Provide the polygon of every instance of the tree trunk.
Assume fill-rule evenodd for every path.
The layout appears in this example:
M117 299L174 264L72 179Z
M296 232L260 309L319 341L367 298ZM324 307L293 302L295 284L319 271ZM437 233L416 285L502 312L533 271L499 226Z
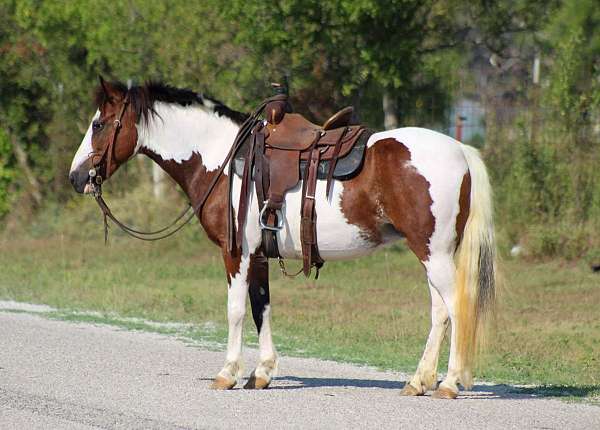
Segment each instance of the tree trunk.
M153 192L155 199L160 199L164 197L166 185L166 174L157 163L152 163Z
M30 168L27 155L25 151L21 146L14 134L9 132L11 142L16 159L20 169L23 173L29 185L29 191L36 205L40 206L42 202L42 198L41 187L37 179Z
M384 128L387 130L393 129L398 127L398 120L396 110L396 105L394 97L388 89L384 89L382 101L383 106L384 118Z

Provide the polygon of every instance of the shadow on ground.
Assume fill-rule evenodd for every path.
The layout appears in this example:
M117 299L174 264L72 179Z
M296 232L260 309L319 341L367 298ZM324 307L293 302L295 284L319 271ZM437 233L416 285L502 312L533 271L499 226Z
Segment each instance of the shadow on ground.
M471 390L462 392L460 396L470 398L485 398L518 399L529 398L562 398L585 399L596 401L600 396L600 386L596 385L584 386L544 386L522 387L505 384L476 384ZM286 390L320 388L338 388L342 387L355 388L372 388L401 390L406 382L390 380L335 378L319 378L288 376L278 376L271 388L275 390Z

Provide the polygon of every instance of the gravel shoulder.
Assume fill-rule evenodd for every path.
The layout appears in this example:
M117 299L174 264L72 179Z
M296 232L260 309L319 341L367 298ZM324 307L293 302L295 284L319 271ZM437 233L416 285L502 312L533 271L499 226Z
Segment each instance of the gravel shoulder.
M455 401L434 400L428 397L406 398L398 394L407 375L351 365L313 359L281 357L279 375L270 389L262 391L236 389L225 392L209 391L208 386L222 365L224 354L199 347L170 336L144 332L124 330L108 326L52 320L27 313L0 312L0 428L57 429L191 429L244 427L249 428L437 428L486 429L529 428L562 429L567 428L600 429L600 407L518 394L506 385L479 385ZM256 351L246 348L246 377L256 362Z

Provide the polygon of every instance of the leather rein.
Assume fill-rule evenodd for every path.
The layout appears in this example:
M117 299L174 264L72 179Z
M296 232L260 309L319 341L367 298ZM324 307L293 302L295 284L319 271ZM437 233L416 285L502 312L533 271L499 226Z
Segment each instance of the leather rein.
M267 103L274 100L282 99L281 95L274 96L263 101L258 107L244 122L241 126L230 150L198 203L194 207L190 202L177 218L166 226L160 229L152 231L144 231L138 230L124 223L117 219L102 196L102 182L110 177L109 170L113 156L115 143L122 125L121 121L130 102L129 94L126 95L119 113L113 123L113 133L108 145L104 148L100 154L92 153L92 167L89 173L89 183L92 188L94 197L103 215L105 245L108 240L108 220L110 220L129 236L146 241L155 241L167 238L175 234L191 221L196 215L200 216L204 206L228 165L230 166L228 173L231 177L231 165L230 161L245 141L252 133L256 125L261 122L259 118ZM101 173L101 163L106 160L103 177ZM231 203L229 198L229 213L231 213ZM231 225L228 234L231 238ZM231 239L228 247L231 251ZM183 219L182 223L178 222Z

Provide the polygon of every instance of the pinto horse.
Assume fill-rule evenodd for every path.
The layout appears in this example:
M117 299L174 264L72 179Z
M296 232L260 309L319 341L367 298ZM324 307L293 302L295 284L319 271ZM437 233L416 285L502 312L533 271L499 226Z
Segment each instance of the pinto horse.
M365 255L386 244L403 239L425 268L431 299L431 329L418 369L400 393L415 396L434 390L433 396L439 398L457 398L459 384L468 389L473 383L471 368L484 323L493 310L495 299L495 246L490 185L485 166L476 149L432 130L410 127L374 133L369 137L362 171L348 181L334 181L330 200L326 198L324 181L319 181L316 192L318 250L324 260L348 259ZM228 252L227 214L229 210L227 173L216 177L246 115L232 110L221 103L192 91L154 83L129 88L118 82L108 83L102 79L96 95L98 109L72 162L70 180L77 193L91 193L90 171L94 158L110 149L100 168L104 179L109 178L120 166L140 152L160 165L181 187L194 207L208 193L207 201L196 215L211 241L221 248L228 282L228 342L225 364L211 386L216 389L231 389L241 377L242 326L246 309L246 296L250 297L252 313L259 335L259 361L244 388L267 388L277 370L277 354L271 336L268 260L262 255L258 205L255 193L251 192L248 215L244 226L241 253ZM282 257L301 260L300 218L301 184L285 195L283 229L277 233L278 246ZM438 386L437 367L441 345L449 324L451 328L448 373ZM239 202L241 180L234 176L231 202Z

